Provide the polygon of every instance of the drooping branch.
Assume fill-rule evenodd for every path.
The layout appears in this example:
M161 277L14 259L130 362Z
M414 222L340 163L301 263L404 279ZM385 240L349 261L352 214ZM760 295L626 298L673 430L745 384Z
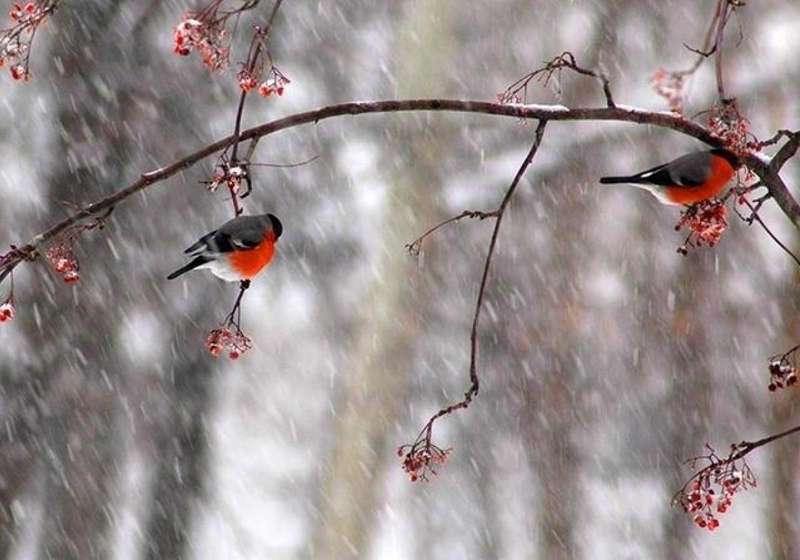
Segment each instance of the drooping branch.
M263 137L283 130L340 116L421 111L472 113L527 119L554 121L612 121L651 125L673 130L713 146L721 147L721 141L701 125L674 114L624 106L593 108L570 108L548 105L522 105L451 99L409 99L383 101L342 103L292 115L242 131L238 140L244 141ZM74 224L103 212L131 196L171 177L211 155L231 146L237 137L231 135L204 147L175 162L141 175L136 181L112 194L88 205L36 236L27 243L19 246L19 251L34 256L40 247ZM800 206L778 174L780 167L771 165L769 159L759 154L751 154L744 157L744 163L758 175L782 210L796 227L800 228ZM5 263L0 275L0 281L22 261L18 256L14 256ZM779 153L786 159L795 152L784 146ZM796 151L800 138L799 132L796 141L790 143Z
M403 467L409 474L412 480L427 480L427 473L436 465L441 464L446 460L449 450L441 449L432 442L433 424L440 418L461 409L467 409L479 391L480 381L477 368L478 352L478 328L492 261L495 251L504 214L522 178L531 164L541 144L547 120L540 120L535 133L532 145L506 192L498 208L492 212L478 213L478 217L495 217L495 222L485 260L474 311L470 337L470 352L469 375L470 384L462 399L441 409L428 420L413 443L401 446L398 451L403 459ZM455 220L451 219L435 227L432 231Z

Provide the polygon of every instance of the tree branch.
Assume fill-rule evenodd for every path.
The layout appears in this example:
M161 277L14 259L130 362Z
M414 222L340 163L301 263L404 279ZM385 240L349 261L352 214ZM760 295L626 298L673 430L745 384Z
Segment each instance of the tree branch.
M715 147L722 147L722 142L701 125L669 112L659 112L625 106L572 109L556 105L522 105L451 99L409 99L383 101L342 103L292 115L242 131L238 137L239 141L260 138L283 130L340 116L420 111L474 113L528 119L555 121L613 121L652 125L676 131ZM232 145L236 140L236 135L231 135L204 147L175 162L141 175L136 181L112 194L88 205L36 236L20 248L34 253L43 245L77 222L94 216L118 204L129 197L190 167L207 157ZM782 210L796 227L800 228L800 207L778 174L778 169L760 155L747 155L743 162L760 177ZM22 262L14 256L5 265L2 276ZM785 145L779 153L783 162L795 152ZM791 143L795 150L800 140L799 136Z
M779 134L786 136L788 140L773 157L770 162L770 167L775 173L779 172L784 165L790 158L794 156L800 146L800 131L790 132L792 131L780 131Z
M471 352L470 356L469 373L470 384L462 399L439 410L426 423L413 443L401 446L398 451L403 460L403 467L409 474L412 480L427 480L427 472L432 469L432 464L442 464L446 459L449 452L436 446L432 441L432 432L435 421L458 410L468 408L474 398L479 392L480 382L477 370L478 346L478 326L493 256L495 251L503 216L521 180L534 158L541 144L547 120L540 120L535 133L533 143L528 153L507 190L498 208L492 212L472 213L479 217L495 217L495 223L485 261L474 313L470 337ZM446 224L465 217L476 217L466 212L439 224L427 232L430 233Z
M728 0L718 0L717 25L715 43L715 72L719 101L726 100L723 77L723 51L722 44L724 36L724 31L727 23L729 4Z

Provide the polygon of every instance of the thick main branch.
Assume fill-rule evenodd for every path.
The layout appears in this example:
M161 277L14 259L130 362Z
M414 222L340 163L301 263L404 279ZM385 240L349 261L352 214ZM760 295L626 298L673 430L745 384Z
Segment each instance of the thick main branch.
M410 99L384 101L343 103L292 115L242 131L239 136L240 141L258 138L283 130L339 116L422 111L433 111L475 113L524 119L555 121L613 121L652 125L676 131L713 146L721 146L721 141L700 125L668 112L659 112L624 106L596 108L568 108L556 105L521 105L450 99ZM133 183L102 199L90 204L41 233L20 248L31 254L76 223L106 211L134 194L175 175L209 156L226 148L236 141L236 136L232 135L202 148L175 162L142 175ZM796 226L800 229L800 207L768 160L751 154L744 161L764 182L783 211ZM0 278L19 263L22 259L12 259L0 274Z

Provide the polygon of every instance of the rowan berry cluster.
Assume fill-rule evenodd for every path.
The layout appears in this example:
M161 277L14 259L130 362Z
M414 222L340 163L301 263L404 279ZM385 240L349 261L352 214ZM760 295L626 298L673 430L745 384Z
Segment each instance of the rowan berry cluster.
M783 355L776 356L770 359L768 367L770 375L770 381L768 385L769 391L773 392L777 390L792 386L796 384L798 380L798 371L795 365L790 361L793 350L788 353Z
M282 96L286 87L290 82L289 78L284 75L277 67L273 65L262 79L255 70L243 69L237 75L238 82L241 90L246 93L255 90L263 97L268 97L273 94Z
M252 348L252 340L239 330L233 331L230 327L226 326L212 330L208 335L206 339L206 347L213 357L217 357L226 351L230 359L235 360Z
M77 283L80 279L79 272L80 268L78 260L72 248L71 242L66 241L54 245L48 248L45 253L47 259L56 272L60 274L65 282L69 284Z
M204 65L211 71L218 71L228 67L230 50L228 43L228 33L224 27L224 22L209 18L204 14L193 15L188 13L176 27L174 33L174 53L183 56L187 56L194 50L199 54Z
M727 512L731 507L733 498L737 493L756 486L756 479L744 460L732 459L741 449L740 445L733 445L730 456L722 460L711 448L708 455L691 460L693 465L698 461L705 461L709 463L693 477L674 499L692 519L697 526L712 531L719 527L719 517Z
M657 94L666 100L670 110L675 113L682 114L684 110L684 89L686 81L686 74L681 72L671 72L662 68L656 71L650 78L650 83Z
M719 241L727 226L727 210L723 201L710 199L693 205L682 212L681 217L675 228L676 232L687 226L689 233L683 245L678 248L679 253L686 255L690 247L703 246L714 247Z
M10 297L0 306L0 323L10 322L15 318L16 312L13 302Z
M214 192L223 184L230 190L232 194L238 194L241 188L242 183L246 176L246 172L244 168L240 166L231 166L225 162L221 162L215 170L211 180L205 182L209 191Z
M41 0L37 2L17 3L12 4L9 14L12 24L10 28L0 30L0 68L8 66L10 74L15 81L26 81L30 80L29 59L32 39L37 28L41 25L48 15L54 11L58 4L56 0Z
M429 437L422 437L412 444L406 444L399 447L397 451L398 456L402 458L402 468L409 476L412 482L419 481L428 481L430 475L436 475L438 474L436 469L445 464L452 449L442 449L431 442Z

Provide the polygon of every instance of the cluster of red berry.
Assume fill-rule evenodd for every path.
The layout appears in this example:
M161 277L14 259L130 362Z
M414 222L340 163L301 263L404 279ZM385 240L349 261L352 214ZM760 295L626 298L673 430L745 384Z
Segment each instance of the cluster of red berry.
M723 201L710 199L691 206L683 212L674 230L678 231L685 227L689 228L689 235L686 241L678 250L681 254L687 254L689 247L706 245L713 248L719 241L727 226L727 210Z
M784 387L790 387L797 383L798 380L797 369L784 357L772 359L769 364L770 382L768 386L769 391L773 392Z
M755 480L749 475L750 480L741 472L728 463L723 463L709 466L704 469L678 499L685 512L691 515L694 522L697 526L712 531L719 527L719 516L727 512L731 507L733 496L738 492L756 484Z
M25 23L33 20L36 16L40 15L41 10L39 8L34 2L27 2L26 4L14 3L11 8L9 14L10 18L16 23Z
M0 34L0 69L8 65L10 74L14 80L27 81L31 78L27 68L27 59L30 48L30 41L34 31L46 16L46 12L33 2L28 2L24 4L14 3L11 8L9 15L14 24L12 28Z
M436 468L445 464L452 449L442 449L425 439L421 439L413 444L407 444L399 447L397 451L398 456L403 458L402 468L409 476L411 481L414 482L419 480L428 481L430 474L434 475L438 474Z
M257 89L258 93L264 97L268 97L274 93L279 96L283 95L286 85L291 82L274 64L267 73L267 76L263 80L256 76L256 72L245 69L241 70L237 75L239 85L242 91L247 93Z
M241 188L242 181L244 180L246 172L241 166L235 166L231 167L226 163L222 163L217 167L211 180L204 182L207 186L208 190L212 192L216 191L221 185L225 185L230 190L232 194L237 194Z
M248 350L252 348L252 341L240 331L233 332L229 327L221 327L211 331L206 339L206 347L213 357L217 357L224 352L228 352L228 357L233 360L237 359Z
M650 83L656 93L667 101L670 111L680 114L683 114L685 74L678 72L671 72L662 68L656 71L650 78Z
M79 268L79 263L77 258L73 251L70 243L60 243L50 247L46 251L46 257L56 272L62 275L62 279L68 284L77 283L80 279Z
M0 323L9 322L13 320L16 314L15 308L11 299L7 299L0 307Z
M222 70L228 66L230 49L227 45L227 32L222 25L212 20L207 19L200 16L196 19L190 15L186 15L182 21L176 26L173 36L174 42L174 52L182 56L188 56L194 49L200 55L204 65L212 71Z

